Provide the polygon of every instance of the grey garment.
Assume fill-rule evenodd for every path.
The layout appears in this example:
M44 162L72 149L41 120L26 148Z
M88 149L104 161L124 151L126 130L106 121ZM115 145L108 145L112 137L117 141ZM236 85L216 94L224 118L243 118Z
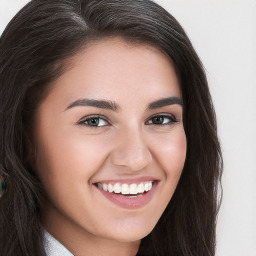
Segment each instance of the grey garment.
M45 230L44 231L44 246L46 253L47 256L75 256L69 251L58 241Z

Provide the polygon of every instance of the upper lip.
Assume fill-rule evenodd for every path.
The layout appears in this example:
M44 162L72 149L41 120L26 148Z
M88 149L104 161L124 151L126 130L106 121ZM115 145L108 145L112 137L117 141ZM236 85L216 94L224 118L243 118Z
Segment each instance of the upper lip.
M154 177L145 176L143 177L134 178L120 179L108 179L100 180L96 182L93 182L93 184L101 183L110 184L120 183L123 184L138 184L142 182L153 181L158 181L158 179Z

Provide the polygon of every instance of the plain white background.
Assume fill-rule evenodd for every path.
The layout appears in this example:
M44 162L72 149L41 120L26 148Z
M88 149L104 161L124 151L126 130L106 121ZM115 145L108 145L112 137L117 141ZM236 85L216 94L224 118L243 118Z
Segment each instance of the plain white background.
M224 169L223 182L224 196L218 219L217 234L217 256L256 256L256 1L248 0L156 0L163 6L179 21L189 36L206 69L211 91L217 114L219 132L224 158ZM0 35L11 18L28 0L0 0Z

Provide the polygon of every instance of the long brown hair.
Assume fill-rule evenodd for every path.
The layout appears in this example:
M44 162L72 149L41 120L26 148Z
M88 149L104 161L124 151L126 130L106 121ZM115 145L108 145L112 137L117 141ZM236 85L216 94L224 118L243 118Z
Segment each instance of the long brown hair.
M44 195L40 181L31 167L27 158L32 116L49 88L49 84L65 70L65 59L75 54L91 40L97 40L112 36L120 36L131 43L140 43L154 45L171 59L179 79L182 92L184 108L184 127L187 139L187 152L185 166L177 188L163 215L152 232L142 240L138 255L185 256L213 256L215 252L215 238L216 218L218 210L218 191L222 168L222 160L220 147L217 135L216 118L203 67L186 34L175 18L154 2L146 0L32 0L10 22L3 33L0 40L0 173L7 179L7 192L0 200L0 254L4 256L30 255L37 256L44 256L42 232L39 217Z

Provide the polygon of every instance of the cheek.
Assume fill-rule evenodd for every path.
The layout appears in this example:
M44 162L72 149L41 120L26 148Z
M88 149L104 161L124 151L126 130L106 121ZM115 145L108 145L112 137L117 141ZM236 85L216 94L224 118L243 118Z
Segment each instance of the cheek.
M74 133L58 129L58 132L54 133L52 128L50 132L42 131L38 140L37 157L37 161L36 165L42 179L54 179L50 182L58 182L59 179L66 180L79 180L84 182L89 180L101 166L107 156L107 143L102 144L101 139L93 136L86 136L80 133Z
M164 138L158 140L155 144L156 151L155 152L156 157L159 164L162 168L164 171L167 178L170 178L178 182L178 180L180 176L184 166L186 155L187 144L186 143L186 138L184 130L178 130L175 134L171 134L171 135Z
M52 134L53 132L46 134L42 132L38 142L39 147L38 148L37 163L36 163L38 174L42 182L49 199L53 204L66 211L71 211L68 213L73 214L71 210L66 207L67 202L75 206L76 204L80 205L83 200L89 199L83 195L90 194L90 186L86 186L86 184L90 184L91 179L99 170L103 164L107 154L106 149L107 146L103 146L96 138L97 137L89 139L85 136L79 136L76 134L69 133L69 135L63 136L63 134L60 130L59 133ZM72 199L70 203L70 198Z
M95 136L85 134L83 128L76 127L69 125L65 125L65 122L58 121L63 125L53 125L57 122L50 121L52 122L41 122L38 127L36 139L37 151L36 165L38 173L46 189L51 186L51 191L53 188L63 187L63 183L70 184L73 182L77 184L82 183L90 183L91 178L102 166L108 155L108 150L110 142L108 136L99 135Z

